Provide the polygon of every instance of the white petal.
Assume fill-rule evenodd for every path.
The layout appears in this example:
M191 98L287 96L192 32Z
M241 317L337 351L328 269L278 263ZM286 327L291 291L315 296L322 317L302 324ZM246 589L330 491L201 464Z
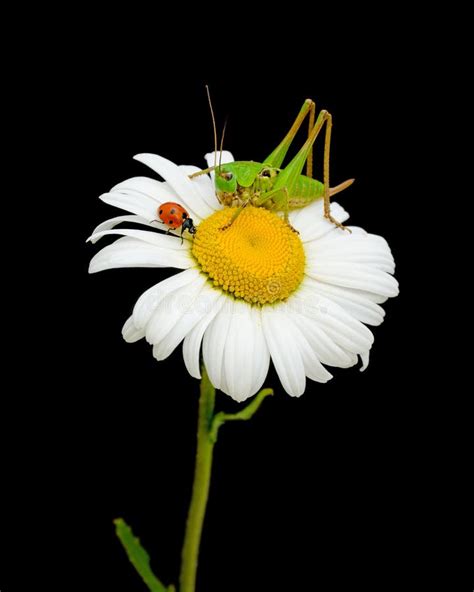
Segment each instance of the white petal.
M346 233L348 232L337 228L333 223L324 218L323 211L323 200L319 199L306 207L290 212L290 222L300 234L300 238L304 243L310 241L318 239L330 233ZM342 223L348 219L350 215L336 202L331 203L331 212L335 219Z
M232 316L230 313L232 302L230 298L225 297L225 302L222 308L210 324L204 334L203 343L203 360L212 384L217 388L222 390L224 382L223 379L223 358L225 349L225 345Z
M253 318L252 322L255 329L254 337L255 341L253 364L252 368L253 374L253 381L251 389L253 393L257 392L262 386L265 379L268 373L270 362L270 355L264 333L260 307L251 307L251 313Z
M207 174L203 174L189 180L195 187L203 201L213 210L222 209L223 206L220 204L217 198L213 182ZM202 170L197 167L188 165L181 165L180 168L187 176L191 175Z
M364 229L354 226L349 226L351 232L346 231L339 233L326 235L318 240L318 244L323 250L327 245L330 249L335 242L342 245L352 245L356 244L367 245L378 250L381 248L382 250L391 253L390 248L386 240L382 236L367 233Z
M193 308L193 304L207 279L203 274L199 274L196 279L189 283L168 294L158 303L152 316L146 327L146 338L149 343L155 345L165 338L172 329L180 320L185 315Z
M252 306L242 301L234 300L230 311L231 319L225 344L224 361L224 367L225 379L221 386L223 391L237 401L241 402L252 396L261 385L268 370L270 356L261 325L258 321L258 312L253 310ZM262 378L263 370L265 373Z
M171 187L179 196L179 203L183 205L189 212L191 216L196 223L212 214L214 210L207 205L202 199L196 187L184 172L177 165L166 159L160 156L152 154L140 154L133 157L137 160L150 167L168 182Z
M309 265L317 266L321 262L327 262L338 261L359 263L372 266L382 271L393 273L395 268L394 260L389 247L385 240L378 236L366 234L364 235L356 235L345 232L343 233L331 233L320 240L310 242L305 245L305 249L307 256Z
M186 336L183 343L183 356L186 367L190 375L197 379L201 378L199 353L200 355L201 344L205 331L214 318L220 311L226 300L225 296L221 293L211 309L191 330Z
M218 165L219 163L224 164L232 162L235 160L231 152L226 150L222 150L222 158L219 150L217 153L213 151L208 153L204 157L209 167L214 167L216 163Z
M394 265L393 260L391 260L387 257L365 252L358 252L355 248L353 251L349 252L343 257L341 252L340 252L329 255L320 255L316 258L310 261L315 263L326 262L328 263L342 261L346 263L360 263L391 274L394 272Z
M322 365L316 353L302 332L301 332L294 323L294 333L303 362L306 376L311 379L318 382L325 383L333 377Z
M139 328L144 328L151 318L159 303L169 294L192 282L197 280L200 274L196 268L191 268L171 276L155 285L142 294L136 303L133 312L133 317L135 325Z
M298 339L295 335L295 330L288 316L278 307L264 307L262 310L262 323L265 336L272 360L281 382L286 392L292 396L301 396L305 389L306 380L304 364L298 346Z
M251 366L254 343L251 319L250 306L237 300L231 302L230 314L231 318L225 344L224 359L224 372L226 376L225 383L227 387L226 394L229 394L235 401L243 401L251 395L250 388L251 385L250 374L248 370Z
M113 191L115 192L105 193L98 197L105 203L137 215L146 220L151 221L157 217L157 210L159 203L152 198L141 194L124 193Z
M297 298L300 299L301 311L304 315L317 320L320 327L342 347L348 351L357 354L363 351L370 349L374 340L372 333L367 327L348 313L338 304L332 300L321 295L315 296L314 292L303 287L297 292Z
M304 282L309 281L313 282L319 286L323 285L321 286L343 290L347 294L353 294L357 297L361 297L372 302L377 304L381 304L387 301L388 297L377 294L376 293L347 287L342 287L324 283L314 280L307 275Z
M122 329L122 333L124 340L128 343L133 343L143 338L145 334L144 330L136 327L133 321L133 317L132 315L125 323Z
M159 204L169 201L175 201L179 196L167 183L158 181L147 177L132 177L115 185L110 191L128 194L143 195L153 199L158 204Z
M167 249L181 251L190 251L191 239L187 239L187 237L183 234L183 244L179 237L172 236L155 232L130 229L116 229L114 230L108 230L97 233L89 237L88 241L96 241L106 235L118 235L131 237L145 243L159 247L161 249Z
M359 264L340 262L321 262L314 271L306 269L307 275L312 278L327 283L372 292L389 297L395 297L398 293L398 283L393 276L363 264Z
M362 362L362 366L360 369L361 372L365 370L366 370L367 366L368 368L370 355L370 350L368 351L360 354L360 357Z
M206 317L215 310L217 302L222 296L221 292L212 288L209 284L204 283L200 292L191 301L188 308L181 317L177 319L168 332L159 342L154 344L153 354L157 360L162 360L168 357L187 335L202 319Z
M377 326L381 324L385 316L385 312L383 308L364 295L364 293L333 285L316 281L308 277L304 278L304 285L309 287L317 293L326 297L340 305L344 310L360 321L370 325Z
M350 352L348 352L335 343L319 325L317 321L300 314L295 314L293 318L297 326L305 337L320 361L324 364L335 367L347 368L353 366L355 362L354 358Z
M135 177L126 180L113 187L108 195L108 199L129 204L143 204L147 204L147 211L153 210L153 220L157 219L157 211L164 202L179 202L179 195L170 187L168 183L151 179L147 177Z
M94 235L103 231L112 229L119 224L125 222L129 222L148 226L152 226L148 221L143 218L139 216L131 215L123 215L125 216L120 216L109 219L103 222L96 227L91 235ZM90 238L91 242L94 243L99 239Z
M314 291L310 289L306 286L302 285L294 296L289 301L288 305L292 307L298 312L317 321L320 327L339 345L347 351L357 354L370 349L374 339L370 330L364 325L349 314L340 306L335 302L321 295L316 295Z
M148 244L134 238L127 237L123 237L99 251L92 259L89 266L89 273L94 273L108 269L116 268L135 267L173 267L182 269L186 269L195 265L194 261L187 250L181 250L171 249L167 247L160 248L160 247Z
M393 258L386 254L378 254L374 252L369 252L364 248L359 250L355 244L352 249L340 249L338 245L332 253L321 253L314 249L315 253L307 258L307 264L315 268L321 263L343 262L348 263L358 263L369 266L382 271L392 274L395 268Z

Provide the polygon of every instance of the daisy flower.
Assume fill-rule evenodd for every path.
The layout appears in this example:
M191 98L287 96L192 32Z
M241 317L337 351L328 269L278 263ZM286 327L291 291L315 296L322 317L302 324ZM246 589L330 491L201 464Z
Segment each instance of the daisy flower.
M179 166L158 155L140 153L135 159L148 166L165 181L144 177L135 177L121 182L99 198L105 202L130 213L106 221L96 228L90 240L94 242L106 235L121 235L119 239L99 251L90 262L90 273L121 267L169 267L182 270L150 288L138 300L123 328L123 338L130 343L145 338L153 347L153 355L158 361L167 358L181 343L186 368L193 377L200 378L200 352L212 384L238 401L243 401L257 392L263 383L272 360L284 389L292 396L300 396L305 390L306 378L323 383L333 378L327 367L352 367L361 357L363 370L367 366L374 337L366 325L377 326L384 320L384 309L379 305L398 294L398 285L393 276L394 261L386 240L356 227L351 227L352 233L341 230L324 218L322 199L290 214L290 222L297 233L278 214L262 208L246 207L229 228L221 230L230 220L234 208L223 208L216 196L212 175L203 175L190 179L189 175L202 169L191 166ZM186 232L184 242L175 236L157 232L157 211L162 203L172 201L185 206L198 230L193 237ZM332 214L342 223L349 216L339 204L332 203ZM125 222L146 226L146 230L115 228ZM232 155L224 151L222 163L233 161ZM213 153L206 155L210 167L214 161Z

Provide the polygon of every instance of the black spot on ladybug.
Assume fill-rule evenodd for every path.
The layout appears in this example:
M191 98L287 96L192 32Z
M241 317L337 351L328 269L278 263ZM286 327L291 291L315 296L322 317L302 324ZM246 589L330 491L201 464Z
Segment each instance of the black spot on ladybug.
M172 225L173 224L173 220L171 218L169 221L169 225Z
M173 207L170 211L170 214L175 214L176 211Z
M188 213L184 212L182 214L182 218L185 219L186 219L188 215L186 214Z
M163 212L163 211L161 208L159 211L160 216L162 214Z

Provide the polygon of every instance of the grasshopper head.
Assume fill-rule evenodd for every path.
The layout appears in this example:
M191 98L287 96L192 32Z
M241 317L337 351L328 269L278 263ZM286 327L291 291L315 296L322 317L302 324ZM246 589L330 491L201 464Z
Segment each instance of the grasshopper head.
M222 165L216 168L215 173L215 184L216 190L218 194L223 193L235 193L237 190L237 176L235 171L233 170L232 163Z
M249 188L253 187L260 171L264 165L251 161L234 161L217 167L215 171L215 183L217 194L235 194L240 188Z

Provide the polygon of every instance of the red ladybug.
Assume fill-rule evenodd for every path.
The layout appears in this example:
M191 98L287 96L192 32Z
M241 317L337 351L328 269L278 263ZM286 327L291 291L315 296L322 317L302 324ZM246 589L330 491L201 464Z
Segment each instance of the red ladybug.
M185 230L188 230L190 234L196 234L196 229L191 218L190 218L188 213L183 206L173 202L168 202L161 204L158 209L158 215L161 221L167 225L171 229L177 229L181 226L181 238Z

